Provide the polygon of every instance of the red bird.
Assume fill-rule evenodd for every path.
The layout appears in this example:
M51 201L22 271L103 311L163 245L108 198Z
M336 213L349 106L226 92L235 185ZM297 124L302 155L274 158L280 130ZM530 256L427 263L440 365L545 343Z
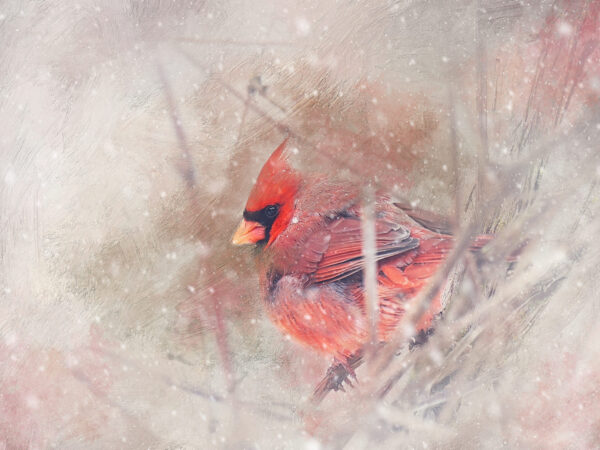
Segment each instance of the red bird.
M242 221L232 240L235 245L253 244L258 247L260 285L264 302L271 320L285 333L320 352L333 356L336 362L351 370L351 363L370 340L362 272L364 262L362 250L360 186L347 182L337 182L324 175L302 176L290 167L286 159L286 139L274 152L263 167L246 203ZM453 236L439 232L448 226L436 225L426 216L400 206L383 193L377 193L375 211L377 276L379 304L378 339L382 342L388 341L402 319L406 306L426 284L453 246ZM430 329L432 318L441 311L439 294L426 314L417 323L418 332ZM489 236L480 236L472 245L474 251L481 248L489 240Z

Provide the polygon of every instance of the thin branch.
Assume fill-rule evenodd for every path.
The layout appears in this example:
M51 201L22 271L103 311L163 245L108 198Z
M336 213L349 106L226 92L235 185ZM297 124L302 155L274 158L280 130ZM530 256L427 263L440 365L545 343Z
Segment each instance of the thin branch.
M172 91L162 65L159 63L157 67L158 72L163 88L172 123L177 136L179 148L182 153L181 157L178 161L178 168L180 173L184 179L191 203L193 212L199 211L201 203L196 183L197 179L190 152L189 146L187 140L179 115ZM216 337L221 358L225 371L228 380L229 392L233 392L235 388L232 365L227 337L226 327L220 302L216 295L210 295L210 299L215 317L216 325ZM201 276L199 268L197 278Z

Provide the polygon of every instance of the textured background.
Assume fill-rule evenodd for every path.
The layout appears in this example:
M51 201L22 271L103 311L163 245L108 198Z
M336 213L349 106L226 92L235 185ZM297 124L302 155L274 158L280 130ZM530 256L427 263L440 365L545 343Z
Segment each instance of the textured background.
M591 448L600 446L599 244L600 40L597 1L299 1L3 1L0 11L0 448L371 448L385 446L392 448ZM498 235L479 261L459 257L451 301L429 343L358 371L360 386L348 393L332 393L316 408L307 399L331 362L282 337L263 315L250 252L228 244L254 179L265 159L289 132L303 167L370 182L420 207L450 215L460 238L467 224ZM520 248L519 261L507 271L506 256Z

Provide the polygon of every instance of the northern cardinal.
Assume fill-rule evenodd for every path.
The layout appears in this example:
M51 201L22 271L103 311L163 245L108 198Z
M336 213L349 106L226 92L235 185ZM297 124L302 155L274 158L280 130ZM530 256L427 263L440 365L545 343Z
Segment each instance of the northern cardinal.
M362 247L360 186L347 182L333 181L329 176L316 174L303 176L290 166L286 157L286 138L265 163L248 198L241 222L232 240L235 245L254 244L257 248L260 288L268 314L278 328L298 341L333 357L335 361L351 371L357 356L370 340L362 272L364 261ZM449 226L436 220L434 215L422 214L396 204L384 193L377 193L375 201L376 254L379 307L378 340L385 343L402 320L406 306L426 284L453 246L453 236L443 232ZM441 309L439 293L428 311L417 323L417 331L428 331L434 317ZM472 243L472 251L478 250L489 240L489 236L481 236Z

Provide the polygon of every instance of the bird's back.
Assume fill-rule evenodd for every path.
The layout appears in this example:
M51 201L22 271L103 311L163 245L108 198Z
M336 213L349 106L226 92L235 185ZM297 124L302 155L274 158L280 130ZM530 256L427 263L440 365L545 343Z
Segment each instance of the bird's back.
M269 290L265 294L267 308L272 319L286 334L324 353L346 358L358 351L369 339L365 308L361 227L362 212L357 192L333 186L328 192L328 185L314 185L320 192L309 200L323 206L327 197L327 206L319 211L312 210L306 202L300 205L302 211L272 246L270 262L262 272ZM451 235L436 232L434 226L426 228L385 195L378 195L376 206L377 279L379 304L378 331L380 341L388 341L404 317L407 306L421 291L452 249L454 240ZM439 291L425 315L418 320L418 330L427 330L431 325L432 319L442 310ZM473 246L474 250L485 244L489 238L481 237Z

